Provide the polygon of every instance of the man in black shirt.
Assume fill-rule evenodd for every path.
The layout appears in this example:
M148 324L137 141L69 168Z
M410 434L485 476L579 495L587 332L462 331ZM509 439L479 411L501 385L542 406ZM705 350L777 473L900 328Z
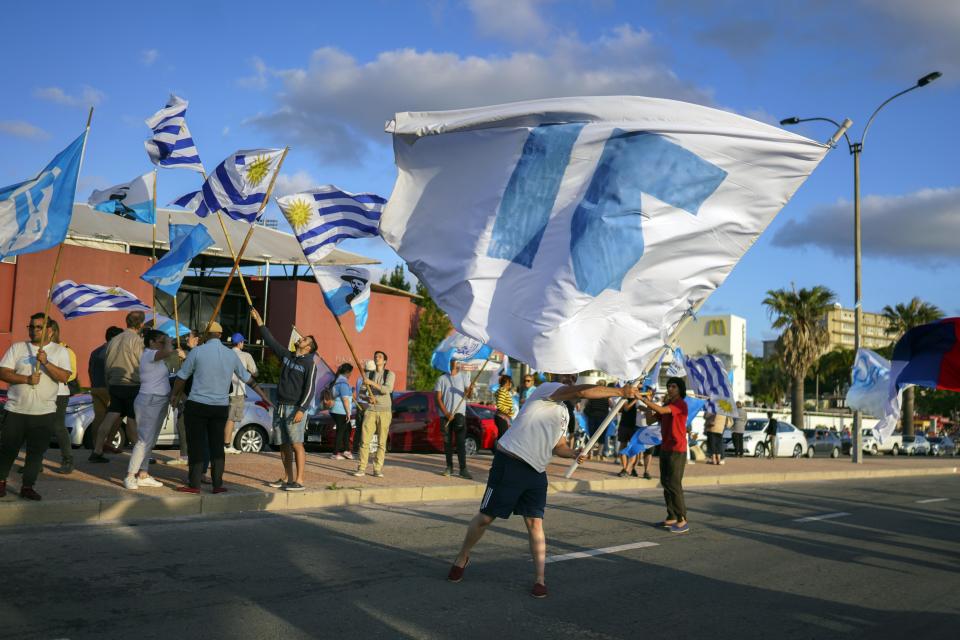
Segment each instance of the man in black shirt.
M90 354L88 362L88 374L90 381L90 394L93 402L94 416L91 434L95 434L91 441L95 440L100 424L107 412L110 402L106 379L106 353L107 343L114 337L123 332L122 327L112 326L105 331L105 342ZM108 458L102 455L92 455L89 461L100 463L108 462Z
M778 421L773 416L773 412L767 411L768 420L768 424L765 429L766 441L767 457L771 458L775 458L776 454L776 442L778 427Z

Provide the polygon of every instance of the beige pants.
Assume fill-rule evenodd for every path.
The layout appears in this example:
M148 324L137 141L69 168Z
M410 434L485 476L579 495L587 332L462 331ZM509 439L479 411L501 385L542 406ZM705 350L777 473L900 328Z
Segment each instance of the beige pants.
M363 472L366 468L369 459L370 445L374 432L378 439L378 447L375 453L374 472L381 471L385 458L388 432L392 417L392 411L377 411L368 409L364 412L359 453L358 471Z

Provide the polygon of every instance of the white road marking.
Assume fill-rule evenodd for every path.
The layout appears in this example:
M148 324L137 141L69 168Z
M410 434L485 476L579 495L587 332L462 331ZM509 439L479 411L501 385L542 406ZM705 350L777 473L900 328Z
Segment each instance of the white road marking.
M563 561L590 557L641 548L659 546L658 543L648 542L637 542L628 544L571 553L546 557L546 563L558 562Z
M835 513L831 513L795 519L794 522L807 522L824 520L838 518L848 516L852 514L845 512L837 512Z
M930 499L925 499L914 501L919 504L924 504L941 502L948 501L950 498L928 498Z

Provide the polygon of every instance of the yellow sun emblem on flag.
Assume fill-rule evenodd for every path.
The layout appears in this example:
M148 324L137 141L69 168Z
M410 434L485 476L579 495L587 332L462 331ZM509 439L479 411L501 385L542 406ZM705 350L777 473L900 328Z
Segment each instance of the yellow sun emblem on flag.
M260 184L269 173L270 165L270 159L265 156L259 156L250 163L246 172L246 178L250 185L257 188Z
M298 199L289 205L285 212L287 218L292 227L297 230L304 226L308 223L311 213L311 209L310 205L306 200Z
M123 295L124 292L117 287L113 287L106 289L105 292L106 293L114 295Z
M726 412L731 412L733 409L733 407L729 401L725 400L717 400L716 404L717 404L720 409Z

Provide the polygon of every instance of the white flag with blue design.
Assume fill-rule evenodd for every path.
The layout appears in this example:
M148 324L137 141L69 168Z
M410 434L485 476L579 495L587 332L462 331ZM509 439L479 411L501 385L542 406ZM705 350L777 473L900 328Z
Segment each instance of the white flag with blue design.
M156 220L154 189L156 182L156 173L152 171L136 178L126 183L119 184L104 190L94 190L88 200L88 204L95 210L120 216L129 219L149 224L154 224Z
M207 178L200 191L188 193L174 201L174 204L195 212L198 216L202 217L222 211L231 218L250 223L255 221L263 208L268 190L283 154L284 149L257 149L253 150L240 150L232 154L219 164Z
M213 239L203 224L197 224L186 230L174 230L173 227L184 227L188 225L171 225L170 235L172 244L169 251L141 276L144 281L172 296L176 295L190 267L191 262L195 257L214 244Z
M322 290L325 303L334 315L339 317L352 310L355 317L355 327L357 332L362 332L367 319L370 295L370 286L373 279L377 274L375 270L357 267L324 267L314 266L313 270L314 276Z
M891 362L869 349L862 348L857 351L851 374L851 384L846 395L845 403L850 409L862 411L879 419L874 428L874 433L878 441L882 444L884 439L892 435L900 418L902 389L892 387L890 383L891 373Z
M386 130L393 133L398 177L381 219L380 234L401 256L458 329L541 370L566 373L599 368L618 378L635 379L687 311L716 288L822 159L829 147L796 134L731 113L676 101L636 97L585 97L541 100L457 111L397 114Z
M72 215L75 192L86 136L86 131L62 151L33 179L5 187L0 187L0 258L37 252L54 247L63 242L66 236Z
M307 260L312 264L317 263L329 254L339 242L345 239L353 239L376 236L382 209L387 200L378 195L366 193L356 194L344 191L333 185L327 185L311 191L288 195L277 199L277 203L293 229Z
M204 169L196 147L185 120L188 102L175 95L171 94L166 106L145 121L153 131L153 136L146 140L144 144L149 157L154 164L167 168L184 168L203 173Z
M148 311L152 308L140 300L130 292L120 287L89 284L79 284L71 280L65 280L56 284L52 292L52 301L62 313L67 320L99 312L118 311L123 311L127 312L137 310Z
M673 358L666 372L669 377L679 377L684 378L687 376L687 372L684 363L685 358L681 348L676 346L673 351Z
M691 390L694 394L708 398L705 409L706 412L725 416L738 417L735 401L727 373L721 359L715 355L709 354L694 358L688 357L685 362L688 382Z
M450 360L456 360L461 362L480 361L487 361L494 351L489 346L475 339L455 331L442 340L432 353L431 364L433 368L446 373L450 373Z
M172 338L176 338L179 329L179 336L189 335L192 331L185 325L176 323L174 319L168 317L161 314L154 315L152 312L145 314L145 319L144 326L154 328L166 334Z

